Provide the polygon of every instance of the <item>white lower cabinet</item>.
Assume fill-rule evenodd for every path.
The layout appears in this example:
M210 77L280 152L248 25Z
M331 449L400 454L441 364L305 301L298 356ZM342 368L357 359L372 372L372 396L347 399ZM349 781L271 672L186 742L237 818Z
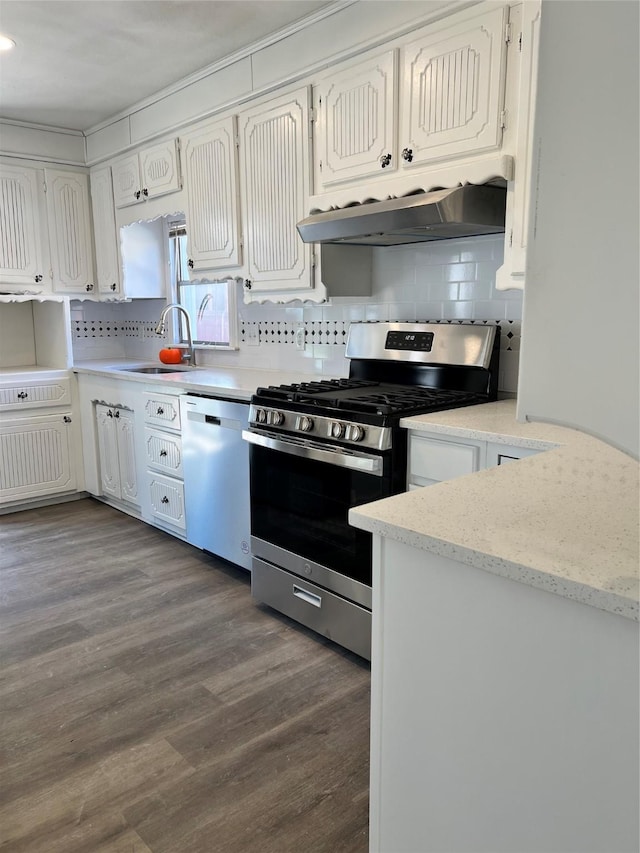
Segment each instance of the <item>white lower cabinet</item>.
M65 414L54 414L15 419L4 419L0 427L0 504L51 495L76 489L76 482L71 445L72 419L70 412Z
M183 461L179 396L150 391L143 394L143 406L145 423L144 432L144 449L146 489L143 505L143 515L147 521L182 538L185 536L186 523L183 475Z
M75 447L70 385L66 372L57 371L55 376L5 381L0 386L0 507L16 505L24 501L77 491L77 479L74 447Z
M421 431L409 431L409 441L407 483L408 490L434 484L537 454L542 450L499 443L441 435L431 436Z
M137 505L139 504L136 465L134 422L134 413L126 408L101 404L96 404L95 410L102 491L105 495Z
M412 434L409 445L409 462L408 487L421 487L475 472L484 466L485 453L481 442L466 443L430 438Z

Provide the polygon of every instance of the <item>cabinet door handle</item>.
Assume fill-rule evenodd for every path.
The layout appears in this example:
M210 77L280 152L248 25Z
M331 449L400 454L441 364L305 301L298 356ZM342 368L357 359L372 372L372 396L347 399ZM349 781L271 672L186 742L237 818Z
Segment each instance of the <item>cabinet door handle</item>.
M36 283L38 283L42 281L43 277L41 274L37 274L34 279Z
M23 400L27 398L28 396L27 392L19 392L17 395L18 398Z
M163 496L161 499L161 503L163 504L167 504L169 503L169 499L167 496Z
M113 412L109 409L107 412L107 416L111 418L113 418Z
M194 267L194 263L193 259L189 259L188 262L188 267L191 269L195 268Z
M252 284L251 280L247 279L245 279L244 284L245 289L250 290L251 290L252 286Z
M111 292L112 291L116 291L117 287L116 283L115 282L110 285Z
M94 285L92 284L87 284L86 287L86 291L93 291L94 287Z
M165 457L169 454L167 454L167 450L163 449L159 452L160 457Z
M404 160L408 162L412 162L413 158L413 153L412 149L408 148L404 148L402 152L402 156Z
M119 418L120 417L119 412L117 409L114 413L114 417L117 418Z
M149 193L148 189L147 188L143 188L142 193L145 197L148 197Z
M158 415L162 415L164 414L164 410L162 407L158 407L157 410L156 414Z
M137 200L139 200L141 195L141 191L139 190L135 192L134 195Z
M392 157L391 153L387 153L380 158L381 167L384 168L391 164Z
M67 424L72 422L72 418L69 416L64 416L63 419L64 423L66 423Z

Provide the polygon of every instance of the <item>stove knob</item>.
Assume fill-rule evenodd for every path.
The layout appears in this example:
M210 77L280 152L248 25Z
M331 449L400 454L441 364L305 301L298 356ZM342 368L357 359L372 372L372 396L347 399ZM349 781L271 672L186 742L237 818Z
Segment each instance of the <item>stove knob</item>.
M365 431L363 427L359 425L354 425L351 429L351 433L350 437L353 442L359 442L363 440L365 433Z
M266 413L264 409L257 409L255 413L255 418L257 423L266 423L267 417Z
M307 416L301 416L299 424L299 429L304 432L310 432L313 428L313 419Z
M279 426L284 423L284 413L277 411L271 411L270 414L270 421L272 425Z
M330 428L331 436L334 438L343 438L345 431L345 425L339 422L333 422Z

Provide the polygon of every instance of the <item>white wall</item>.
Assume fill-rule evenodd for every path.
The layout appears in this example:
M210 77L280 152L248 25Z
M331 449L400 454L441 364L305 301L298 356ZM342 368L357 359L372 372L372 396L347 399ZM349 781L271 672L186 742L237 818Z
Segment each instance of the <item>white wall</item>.
M202 365L243 367L254 366L327 376L345 376L349 370L344 355L349 322L384 320L466 320L499 322L503 331L499 388L506 394L514 394L517 386L522 298L521 291L495 291L495 272L502 263L503 237L498 235L414 246L376 249L374 253L372 296L357 298L336 298L323 306L296 302L286 305L265 304L240 307L240 349L236 352L198 351L198 363ZM155 359L163 341L152 332L164 302L157 300L140 300L130 303L74 302L71 313L74 359L122 356ZM295 348L295 331L300 323L305 324L307 344L303 353ZM258 331L259 344L250 344L248 331L252 327Z
M633 2L571 2L558 0L543 3L540 44L540 66L534 136L538 170L534 183L533 226L528 245L518 417L545 420L580 428L604 439L638 457L640 450L639 262L638 159L639 84L638 39L640 5Z

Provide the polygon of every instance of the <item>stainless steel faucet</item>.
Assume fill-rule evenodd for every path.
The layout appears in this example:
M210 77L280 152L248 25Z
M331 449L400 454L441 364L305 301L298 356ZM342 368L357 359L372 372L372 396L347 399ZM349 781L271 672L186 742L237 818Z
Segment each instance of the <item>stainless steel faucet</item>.
M165 331L165 319L170 310L174 309L182 313L185 319L188 343L188 351L182 356L182 360L187 362L191 366L195 366L195 350L194 350L189 316L184 307L176 303L171 303L162 310L161 315L155 330L156 335L164 335Z

